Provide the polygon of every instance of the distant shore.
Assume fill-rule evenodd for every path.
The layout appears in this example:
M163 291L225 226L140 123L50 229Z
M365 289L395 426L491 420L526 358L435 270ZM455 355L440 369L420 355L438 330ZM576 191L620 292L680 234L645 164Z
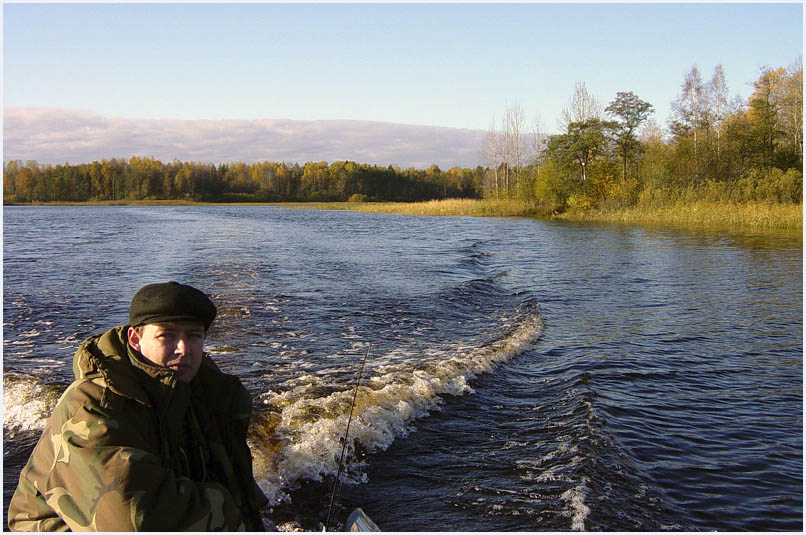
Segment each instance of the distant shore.
M664 206L650 208L640 207L607 210L603 209L572 210L562 213L547 213L530 203L517 200L499 199L448 199L410 203L388 202L318 202L250 203L213 203L179 200L112 201L30 203L5 204L5 206L198 206L202 205L221 206L274 206L292 209L347 210L371 213L385 213L430 216L509 217L525 217L537 219L649 225L699 228L704 227L743 230L775 230L802 231L803 205L754 202L741 204L705 202Z

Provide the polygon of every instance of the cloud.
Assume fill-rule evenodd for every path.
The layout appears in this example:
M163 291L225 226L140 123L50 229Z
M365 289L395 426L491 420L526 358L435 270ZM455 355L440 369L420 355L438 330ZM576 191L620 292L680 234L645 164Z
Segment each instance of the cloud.
M110 118L87 111L69 109L12 107L4 109L3 160L35 160L43 164L81 163L95 160L136 156L152 157L164 161L178 160L217 163L237 161L250 162L266 160L292 162L352 160L361 163L423 168L436 164L445 169L455 166L474 167L481 163L480 149L485 133L477 130L346 120L301 121L280 119L236 120L189 120Z

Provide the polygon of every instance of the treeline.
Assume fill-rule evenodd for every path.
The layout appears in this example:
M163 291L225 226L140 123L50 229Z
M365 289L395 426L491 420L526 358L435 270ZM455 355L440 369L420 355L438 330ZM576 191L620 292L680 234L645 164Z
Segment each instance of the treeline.
M150 158L132 157L127 159L103 160L85 164L45 166L32 162L8 161L5 166L3 187L4 203L30 202L142 200L175 199L211 202L281 202L375 200L412 202L455 197L480 198L484 171L481 167L474 169L453 168L443 172L436 164L425 170L411 168L403 170L395 166L381 167L347 161L308 163L303 165L272 162L218 164L174 161L166 163Z
M696 64L685 76L665 131L651 117L654 107L631 92L620 92L604 108L580 81L562 114L559 135L542 136L538 118L529 130L520 104L509 106L500 125L491 127L483 150L489 170L483 188L486 196L528 200L548 211L561 212L569 208L623 208L639 205L659 205L700 200L733 203L756 201L802 204L803 128L803 93L802 60L788 68L762 68L749 99L729 98L723 67L717 65L710 80L704 80Z
M748 100L729 96L723 67L716 66L710 79L705 81L696 64L685 76L665 129L652 119L653 105L631 92L620 92L605 107L578 81L559 122L560 135L546 136L538 118L529 126L519 102L507 108L500 126L492 124L482 150L486 165L471 169L455 167L444 172L434 165L426 169L373 166L347 161L289 164L276 162L212 164L174 161L166 163L150 158L111 159L76 165L41 166L34 162L9 161L4 167L4 202L95 201L178 199L215 202L258 202L370 200L411 202L450 198L507 198L527 201L545 212L562 212L570 208L622 208L640 205L662 205L700 200L733 203L756 201L802 204L803 128L803 92L802 59L791 67L762 69Z

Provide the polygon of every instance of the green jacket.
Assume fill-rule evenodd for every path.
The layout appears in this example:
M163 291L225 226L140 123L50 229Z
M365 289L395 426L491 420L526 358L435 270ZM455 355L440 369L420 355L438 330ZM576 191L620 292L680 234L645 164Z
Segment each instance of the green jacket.
M38 443L21 474L19 484L8 508L8 526L15 531L180 531L236 530L243 524L247 531L263 531L259 510L268 502L253 478L251 453L245 440L251 412L251 398L237 377L223 374L206 354L196 377L188 384L178 381L171 370L139 359L126 341L127 325L87 339L74 355L73 370L76 378L60 399Z

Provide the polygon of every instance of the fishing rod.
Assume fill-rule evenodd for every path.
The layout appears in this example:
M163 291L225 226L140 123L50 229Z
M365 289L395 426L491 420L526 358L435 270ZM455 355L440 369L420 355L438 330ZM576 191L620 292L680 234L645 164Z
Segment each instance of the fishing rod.
M366 363L370 350L370 346L368 343L355 386L354 393L350 409L345 435L342 441L342 449L336 479L334 482L328 514L325 525L325 531L329 530L337 489L340 485L340 477L342 470L345 453L348 441L349 431L358 390Z

